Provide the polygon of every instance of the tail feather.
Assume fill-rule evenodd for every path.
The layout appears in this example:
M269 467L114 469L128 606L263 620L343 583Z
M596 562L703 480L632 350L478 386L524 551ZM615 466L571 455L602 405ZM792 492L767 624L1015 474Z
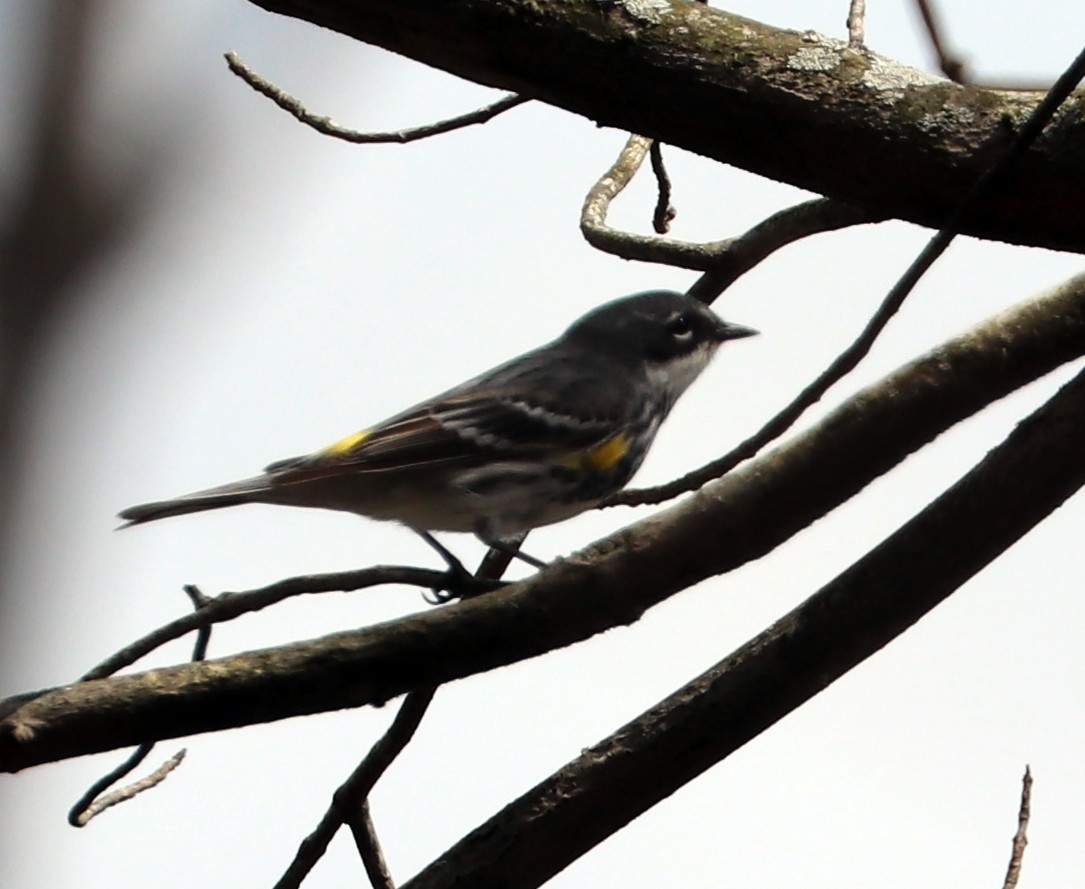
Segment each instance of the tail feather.
M254 502L264 502L269 488L267 476L258 476L253 478L185 495L172 499L141 504L126 508L117 515L126 522L120 528L174 516Z

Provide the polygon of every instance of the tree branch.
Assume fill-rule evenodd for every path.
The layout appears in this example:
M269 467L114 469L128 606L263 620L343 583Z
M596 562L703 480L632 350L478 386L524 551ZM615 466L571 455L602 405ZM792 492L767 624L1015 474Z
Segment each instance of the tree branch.
M959 232L961 223L978 203L1008 178L1015 166L1039 137L1058 109L1085 73L1085 49L1060 77L1033 111L1005 152L979 177L946 220L889 291L858 337L790 403L756 433L730 452L702 467L656 489L623 491L605 501L603 505L650 503L660 502L699 487L707 481L724 474L780 436L834 385L858 365L924 274L945 251ZM690 292L695 293L711 276L705 275Z
M1016 889L1019 878L1025 850L1028 844L1027 832L1031 811L1031 791L1033 780L1029 766L1026 765L1022 785L1018 816L1018 827L1013 838L1011 856L1003 886L1003 889Z
M160 784L184 759L186 752L183 748L146 777L109 793L105 793L112 785L135 770L155 748L155 742L144 742L121 764L96 781L69 810L68 823L75 827L83 827L100 813L113 806L130 799ZM199 628L193 650L192 661L205 661L212 630L210 624ZM211 602L195 585L186 585L184 590L197 613Z
M299 121L322 134L354 144L405 144L478 124L483 124L502 113L528 101L526 97L514 95L506 96L490 104L455 117L420 126L391 131L363 132L341 126L328 117L315 114L307 109L300 101L253 71L233 52L227 52L224 57L230 70L256 91L268 98Z
M331 804L312 833L302 842L292 862L276 884L274 889L297 889L325 852L329 843L343 823L349 826L367 874L374 889L394 889L394 884L382 852L371 816L368 797L373 787L414 735L436 692L435 686L413 691L406 696L392 724L333 795ZM499 581L510 563L515 549L501 551L490 548L473 578L480 582Z
M395 885L377 838L368 800L361 801L360 810L349 823L350 828L369 880L374 889L395 889Z
M950 83L823 36L775 29L704 5L668 0L653 4L572 0L558 4L516 0L451 3L434 0L252 0L264 9L304 19L480 83L513 90L610 126L637 133L873 211L936 228L1007 143L1041 96L1030 93L1009 93ZM1085 120L1073 109L1064 110L1054 131L1031 151L1010 188L987 197L964 222L962 232L984 238L1085 253Z
M224 592L210 599L199 610L178 618L131 643L84 674L83 680L104 678L135 662L157 648L192 631L234 619L243 614L254 612L295 596L328 592L350 592L385 584L410 584L431 589L448 588L453 580L447 572L404 566L374 566L370 568L316 575L306 575L288 578L258 589L241 592ZM480 590L496 588L497 584L491 584L480 580L471 587ZM456 594L464 593L461 585L454 585ZM0 716L5 711L0 704Z
M632 134L612 165L589 190L581 210L580 227L584 238L596 249L627 259L666 264L706 272L689 290L690 295L709 303L739 277L780 248L810 235L880 220L864 209L826 199L807 201L773 214L741 235L718 241L697 243L657 236L649 236L614 229L606 222L611 204L628 185L639 170L653 142L643 137Z
M329 843L343 823L350 822L353 830L356 818L363 815L368 821L368 813L361 810L372 788L413 736L437 689L431 688L408 695L387 732L379 740L346 780L335 792L329 807L312 833L304 839L293 861L275 885L274 889L297 889L315 864L324 854ZM369 872L370 861L366 860L366 867Z
M1085 370L1015 430L975 468L885 541L783 618L714 667L520 797L404 885L403 889L450 889L463 886L538 886L617 830L765 730L909 628L1026 533L1085 483L1085 462L1079 458L1085 430ZM1027 775L1022 804L1022 826L1027 818Z
M0 770L5 771L135 743L372 703L519 660L587 638L597 632L638 619L646 609L685 587L764 555L851 496L946 429L1000 397L1085 352L1085 279L1084 275L1031 302L1008 311L863 390L814 427L678 505L623 530L521 584L434 611L313 641L122 677L85 682L14 699L17 710L0 723Z
M140 794L157 786L175 769L182 763L187 751L182 748L152 772L143 778L115 791L99 796L99 788L108 786L131 772L150 754L154 747L154 743L147 743L142 745L122 764L99 780L76 804L69 814L68 821L74 827L84 827L94 818L109 808L131 799Z

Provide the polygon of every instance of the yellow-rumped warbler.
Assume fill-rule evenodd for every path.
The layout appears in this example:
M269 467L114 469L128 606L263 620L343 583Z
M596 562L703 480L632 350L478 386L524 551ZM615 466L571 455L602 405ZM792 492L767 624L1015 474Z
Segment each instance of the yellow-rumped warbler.
M579 319L560 338L311 455L272 463L260 476L171 499L130 507L119 514L131 524L249 502L344 510L378 519L398 521L419 533L447 559L451 556L428 531L472 532L485 543L503 548L532 528L564 520L594 506L627 483L641 463L662 421L723 341L756 334L749 328L724 322L702 303L676 292L650 291L609 302Z

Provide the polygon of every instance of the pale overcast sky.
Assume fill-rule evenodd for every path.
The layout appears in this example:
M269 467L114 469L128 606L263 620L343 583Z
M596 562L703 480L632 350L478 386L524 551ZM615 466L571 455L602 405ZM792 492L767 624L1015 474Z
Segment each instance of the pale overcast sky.
M125 254L95 272L77 309L64 318L38 381L39 410L26 434L36 457L19 493L19 533L0 567L6 598L0 629L0 695L69 681L115 649L187 609L180 585L197 582L207 593L259 586L282 577L384 563L434 564L433 554L407 531L345 515L248 506L114 533L119 508L243 477L275 459L313 450L553 336L592 305L638 289L688 287L692 274L620 261L589 249L576 228L584 192L613 159L625 135L542 105L519 108L486 125L411 146L348 147L307 130L228 74L221 54L230 49L319 112L364 129L396 128L449 116L492 100L493 92L237 0L112 2L110 27L101 40L85 149L109 170L164 130L174 171L158 211ZM1015 825L1021 772L1031 762L1037 783L1022 887L1080 885L1085 796L1080 528L1085 511L1078 497L889 648L553 879L552 886L825 887L1001 886ZM441 689L413 744L378 786L371 805L394 875L403 881L506 802L712 664L817 589L954 481L1069 375L1066 370L972 419L765 560L681 594L628 629ZM31 889L272 885L342 780L392 717L396 703L160 744L157 760L186 745L189 759L162 787L74 831L64 814L87 785L121 758L115 753L0 776L0 887ZM761 329L763 336L725 349L668 422L637 482L661 482L722 452L757 428L849 342L929 234L898 223L827 235L785 250L737 283L716 306L726 318ZM857 388L974 323L1081 270L1081 258L962 239L924 281L868 360L804 422L821 415ZM1054 79L1085 41L1085 5L1067 2L1001 6L965 0L941 4L953 39L984 78ZM799 191L670 150L679 238L713 240L733 234L803 196ZM392 588L292 602L214 631L211 656L296 640L426 609L417 588ZM35 46L27 0L0 2L0 108L9 134L20 127L19 74ZM932 70L911 2L869 0L868 44L879 53ZM781 26L844 37L845 0L727 3L726 8ZM608 510L533 534L530 551L549 559L648 513ZM345 832L305 886L358 885L365 878ZM653 189L644 180L617 204L614 222L647 230ZM189 641L150 657L141 667L185 659ZM17 173L10 135L0 139L5 178ZM482 551L472 540L447 541L470 561Z

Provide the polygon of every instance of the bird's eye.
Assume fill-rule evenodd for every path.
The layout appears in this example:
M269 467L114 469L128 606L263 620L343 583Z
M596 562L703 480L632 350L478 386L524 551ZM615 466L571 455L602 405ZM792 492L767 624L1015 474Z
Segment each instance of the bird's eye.
M675 340L682 341L687 341L693 336L693 326L691 318L685 313L674 315L666 324L666 330Z

